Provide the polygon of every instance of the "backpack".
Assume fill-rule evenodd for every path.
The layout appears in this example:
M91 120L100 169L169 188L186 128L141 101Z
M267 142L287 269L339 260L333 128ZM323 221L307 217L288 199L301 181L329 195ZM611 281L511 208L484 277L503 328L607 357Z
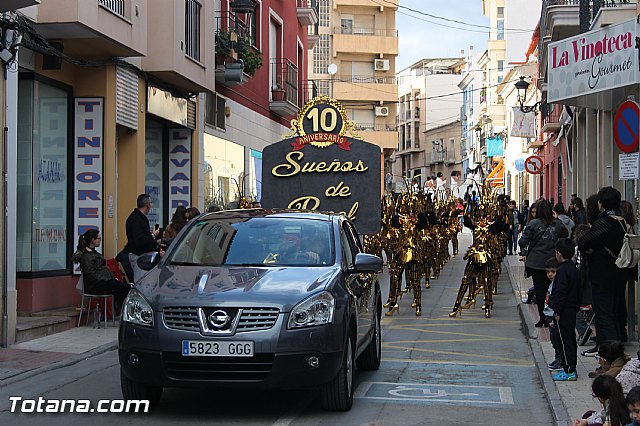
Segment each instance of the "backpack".
M610 250L605 248L611 256L615 258L615 263L618 268L622 269L635 267L638 263L640 259L640 249L632 249L630 243L630 239L635 236L632 231L631 227L621 218L619 220L617 216L612 216L622 226L625 233L623 239L623 245L617 257Z

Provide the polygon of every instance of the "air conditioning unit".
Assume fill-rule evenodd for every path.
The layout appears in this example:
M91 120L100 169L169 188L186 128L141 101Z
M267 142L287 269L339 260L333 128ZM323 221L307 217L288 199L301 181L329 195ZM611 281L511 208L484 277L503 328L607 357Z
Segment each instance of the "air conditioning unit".
M388 71L390 68L390 64L388 59L375 59L374 63L374 67L376 71Z
M377 107L375 108L375 112L376 116L388 116L389 114L389 108L385 106L381 106L383 107Z

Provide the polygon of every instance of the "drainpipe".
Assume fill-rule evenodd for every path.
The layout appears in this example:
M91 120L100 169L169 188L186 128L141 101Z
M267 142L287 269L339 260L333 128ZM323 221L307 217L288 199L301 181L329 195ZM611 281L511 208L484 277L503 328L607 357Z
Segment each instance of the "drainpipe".
M8 286L7 263L8 258L7 249L7 241L8 211L6 199L7 199L7 154L8 132L8 127L5 125L3 135L3 154L2 177L3 211L3 222L2 245L3 254L2 265L2 310L3 314L2 319L2 347L7 348L8 346ZM3 100L2 105L6 102ZM6 78L4 80L6 83Z
M7 176L6 172L7 166L7 159L8 127L6 121L7 117L6 110L7 105L6 100L7 96L6 92L7 72L7 64L2 64L3 77L2 84L4 85L3 96L0 100L0 107L2 107L2 113L5 125L3 131L2 141L3 151L2 178L2 216L3 220L2 243L3 256L2 263L2 348L8 348L8 288L7 263L7 240L6 236L8 220L7 219L7 205L6 200L7 192ZM7 15L3 13L3 19ZM0 34L3 38L6 34ZM0 43L2 45L5 43Z

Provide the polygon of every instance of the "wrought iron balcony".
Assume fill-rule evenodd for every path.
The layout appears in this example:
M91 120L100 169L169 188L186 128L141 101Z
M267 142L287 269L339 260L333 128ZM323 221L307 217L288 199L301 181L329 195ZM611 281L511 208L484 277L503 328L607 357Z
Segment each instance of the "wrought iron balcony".
M398 31L391 29L378 29L365 27L340 26L342 27L333 27L333 34L341 34L352 35L367 36L390 37L398 37Z
M284 58L270 58L271 91L270 96L270 110L275 113L282 116L294 116L298 111L299 94L298 87L298 71L297 66L288 59Z
M541 132L551 132L556 131L560 129L560 118L563 108L561 104L542 104L546 106L541 107L542 115L542 121Z

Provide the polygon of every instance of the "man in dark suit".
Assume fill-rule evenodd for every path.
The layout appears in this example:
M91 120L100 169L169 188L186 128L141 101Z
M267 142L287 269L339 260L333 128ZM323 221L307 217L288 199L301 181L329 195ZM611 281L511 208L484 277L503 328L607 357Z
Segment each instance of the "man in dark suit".
M152 200L150 194L140 194L137 198L137 206L128 217L126 221L126 229L127 243L125 247L118 256L118 260L122 263L126 273L131 282L135 282L135 275L133 266L139 256L149 252L158 251L158 240L160 232L158 228L151 230L149 220L147 216L152 206Z

